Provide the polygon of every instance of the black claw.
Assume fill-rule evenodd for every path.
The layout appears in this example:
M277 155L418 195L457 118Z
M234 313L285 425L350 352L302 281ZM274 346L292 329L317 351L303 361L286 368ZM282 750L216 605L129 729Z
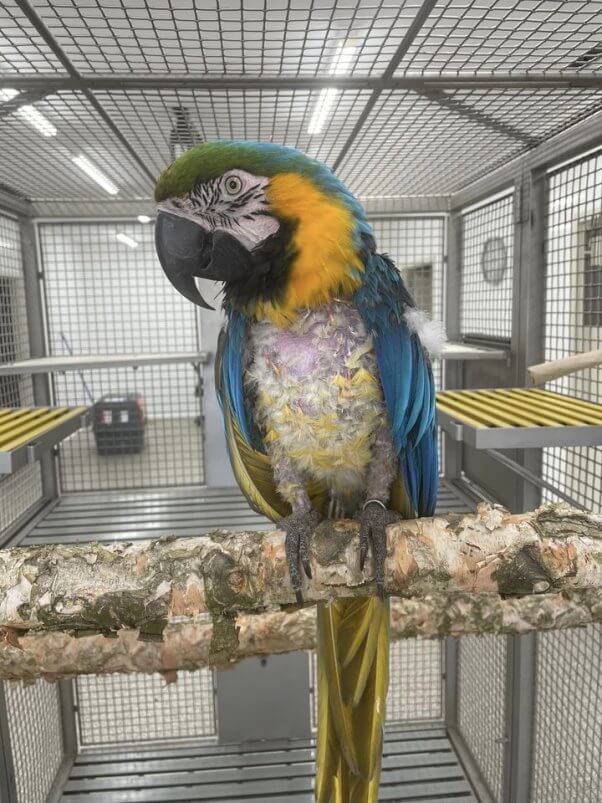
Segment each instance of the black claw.
M360 571L363 571L368 551L369 542L369 538L368 533L362 532L360 536Z
M384 509L380 506L371 505L360 513L360 569L363 570L368 549L368 544L371 540L374 563L374 578L378 597L382 600L386 598L384 586L385 564L387 551L386 542L386 526L391 520L391 512Z
M309 549L310 537L320 520L319 514L315 511L311 511L291 515L281 520L280 525L286 532L285 549L290 579L298 604L303 604L302 587L302 580L299 568L300 563L307 577L312 580L312 574L309 556Z

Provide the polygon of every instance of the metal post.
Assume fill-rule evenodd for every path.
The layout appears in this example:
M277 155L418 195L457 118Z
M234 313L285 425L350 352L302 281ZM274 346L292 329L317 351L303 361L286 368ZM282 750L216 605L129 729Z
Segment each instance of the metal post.
M528 803L531 799L531 779L533 740L535 684L536 634L510 637L508 641L507 658L506 731L509 738L506 744L504 767L503 803Z
M458 638L447 637L444 644L445 676L445 707L444 714L446 728L453 728L457 727L458 718L457 703L457 691L458 655L459 649Z
M527 382L527 366L543 360L544 345L545 263L545 225L547 206L547 183L545 172L531 174L522 181L515 215L517 239L515 269L513 325L513 349L515 360L515 381L521 387ZM527 803L530 799L534 717L536 634L507 637L506 731L508 738L504 760L504 772L503 803ZM532 509L541 503L541 488L525 479L519 487L516 502L516 511ZM523 450L521 463L530 475L541 476L541 450Z
M4 683L0 682L0 799L1 803L18 803L13 759L12 754L7 707Z
M38 262L36 239L37 233L32 218L21 216L19 220L27 317L30 352L32 357L42 357L47 355L44 321L44 316L40 282L41 274ZM52 451L46 451L40 458L43 494L50 499L58 497L58 486L56 460ZM52 403L49 378L48 374L34 374L32 378L35 405L48 406Z
M447 253L445 267L444 285L445 289L444 316L448 339L453 340L459 340L461 336L460 325L462 242L462 216L458 213L450 215L448 219ZM452 439L444 432L444 476L446 480L453 481L460 477L462 466L462 444ZM444 388L457 388L462 386L462 361L451 360L443 363L445 373L444 382Z
M75 718L75 709L73 689L73 680L61 680L58 685L63 747L63 759L56 773L53 783L46 799L46 803L59 803L63 798L63 793L77 754L77 740Z
M545 256L545 228L547 201L547 181L544 171L529 175L521 184L516 211L516 228L517 244L516 248L513 317L513 344L515 372L514 380L519 388L528 382L528 366L542 361L544 357ZM524 482L519 487L515 508L517 512L534 509L541 503L541 492L532 483ZM533 474L541 476L541 449L523 450L521 464Z

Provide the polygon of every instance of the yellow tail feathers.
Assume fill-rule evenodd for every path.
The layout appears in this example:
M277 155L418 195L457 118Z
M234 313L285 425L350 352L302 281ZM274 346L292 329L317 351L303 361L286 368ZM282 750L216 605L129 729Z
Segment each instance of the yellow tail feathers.
M318 738L316 792L316 803L377 803L388 680L389 640L389 602L371 597L337 601L318 605Z

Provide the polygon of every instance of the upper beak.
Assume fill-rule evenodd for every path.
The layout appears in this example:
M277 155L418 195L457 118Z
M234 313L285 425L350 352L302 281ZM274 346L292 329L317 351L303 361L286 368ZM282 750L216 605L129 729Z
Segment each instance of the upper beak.
M207 274L211 258L213 245L211 232L190 220L165 211L159 211L156 222L155 235L156 250L162 267L168 279L176 289L192 302L206 309L215 309L202 298L194 279L195 275L216 278Z

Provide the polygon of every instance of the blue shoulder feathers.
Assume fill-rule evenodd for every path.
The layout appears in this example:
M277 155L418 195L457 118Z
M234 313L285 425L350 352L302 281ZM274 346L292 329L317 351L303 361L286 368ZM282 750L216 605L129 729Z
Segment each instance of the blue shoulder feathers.
M418 515L432 515L435 509L438 479L435 403L435 391L430 362L417 335L409 331L404 318L404 310L415 305L392 261L387 256L371 253L367 258L363 282L354 300L368 330L373 337L382 386L402 475L414 509Z
M245 315L233 309L228 309L228 325L222 332L218 349L220 359L217 362L217 368L221 375L217 377L216 386L218 390L218 398L221 406L227 405L234 420L248 445L263 452L264 448L262 439L249 412L243 381L243 360L247 337L248 320Z

